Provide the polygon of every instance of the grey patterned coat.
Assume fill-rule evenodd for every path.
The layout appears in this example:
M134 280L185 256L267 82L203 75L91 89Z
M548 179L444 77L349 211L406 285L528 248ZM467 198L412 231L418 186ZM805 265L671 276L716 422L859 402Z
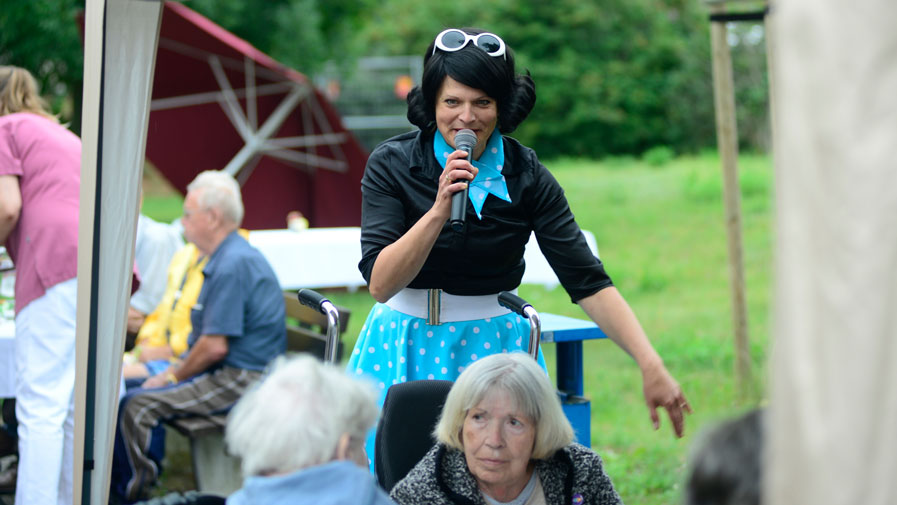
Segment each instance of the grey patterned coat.
M438 443L425 456L391 491L391 498L401 505L486 505L473 476L468 470L463 452ZM614 489L611 480L604 471L600 456L584 446L574 443L562 449L549 459L536 461L536 467L548 505L622 505L622 501Z

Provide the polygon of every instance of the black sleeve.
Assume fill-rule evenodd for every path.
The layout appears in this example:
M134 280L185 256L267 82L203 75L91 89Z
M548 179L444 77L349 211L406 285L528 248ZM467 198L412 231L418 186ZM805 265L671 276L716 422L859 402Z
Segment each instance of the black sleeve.
M613 285L600 260L593 255L570 209L562 188L550 172L539 161L531 150L529 163L533 168L533 182L528 193L531 201L527 208L531 210L531 216L534 230L540 249L574 303L603 289Z
M400 192L390 171L408 170L407 156L389 144L382 144L373 151L369 157L362 180L362 205L361 238L362 258L359 264L359 269L366 282L370 283L370 278L373 266L381 250L399 239L405 232L404 206Z

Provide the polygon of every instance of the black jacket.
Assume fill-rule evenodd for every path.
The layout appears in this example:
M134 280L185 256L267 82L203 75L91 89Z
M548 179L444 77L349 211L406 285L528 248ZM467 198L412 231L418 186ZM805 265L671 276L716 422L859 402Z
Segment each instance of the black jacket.
M478 218L471 205L467 206L466 225L464 231L456 232L446 223L420 272L408 288L440 288L454 295L484 295L517 288L525 269L522 253L531 233L535 231L541 250L574 302L590 295L612 284L601 263L591 252L568 206L563 190L552 175L538 160L534 152L510 137L503 137L504 161L503 169L511 199L510 203L489 194L482 209L482 219ZM358 268L369 283L374 263L380 251L397 240L432 207L435 200L439 177L443 170L433 155L432 135L418 131L397 136L382 143L370 155L362 181L362 258Z
M390 497L400 505L486 505L474 478L468 469L463 452L438 444L391 490ZM556 452L550 459L536 461L536 467L548 505L622 505L622 501L614 489L611 481L604 471L600 456L585 446L574 443Z

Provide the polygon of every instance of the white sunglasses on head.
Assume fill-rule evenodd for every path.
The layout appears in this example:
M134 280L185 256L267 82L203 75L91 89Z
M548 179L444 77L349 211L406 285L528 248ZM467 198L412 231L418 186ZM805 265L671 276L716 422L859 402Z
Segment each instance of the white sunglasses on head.
M502 56L506 61L506 46L503 40L496 35L488 32L475 35L471 35L459 29L451 28L443 31L438 34L435 40L435 44L431 56L434 54L437 48L446 52L452 52L460 50L472 41L474 45L491 56L496 57Z

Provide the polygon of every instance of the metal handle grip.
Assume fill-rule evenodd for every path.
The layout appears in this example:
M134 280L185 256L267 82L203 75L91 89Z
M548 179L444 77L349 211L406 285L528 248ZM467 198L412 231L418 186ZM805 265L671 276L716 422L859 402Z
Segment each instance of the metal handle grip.
M531 305L520 297L512 293L505 291L499 293L498 297L498 301L500 305L513 311L521 315L525 316L524 312L524 308Z
M318 311L327 316L327 339L325 343L325 362L332 363L336 363L338 350L339 332L339 313L335 306L323 295L311 289L300 289L297 296L301 303Z
M324 301L329 301L325 296L311 289L300 289L297 294L299 300L302 304L324 313L325 313L321 306Z
M498 300L500 305L513 311L530 320L530 328L529 353L533 359L537 359L538 355L541 332L541 321L537 311L530 304L520 297L510 292L503 291L499 293Z

